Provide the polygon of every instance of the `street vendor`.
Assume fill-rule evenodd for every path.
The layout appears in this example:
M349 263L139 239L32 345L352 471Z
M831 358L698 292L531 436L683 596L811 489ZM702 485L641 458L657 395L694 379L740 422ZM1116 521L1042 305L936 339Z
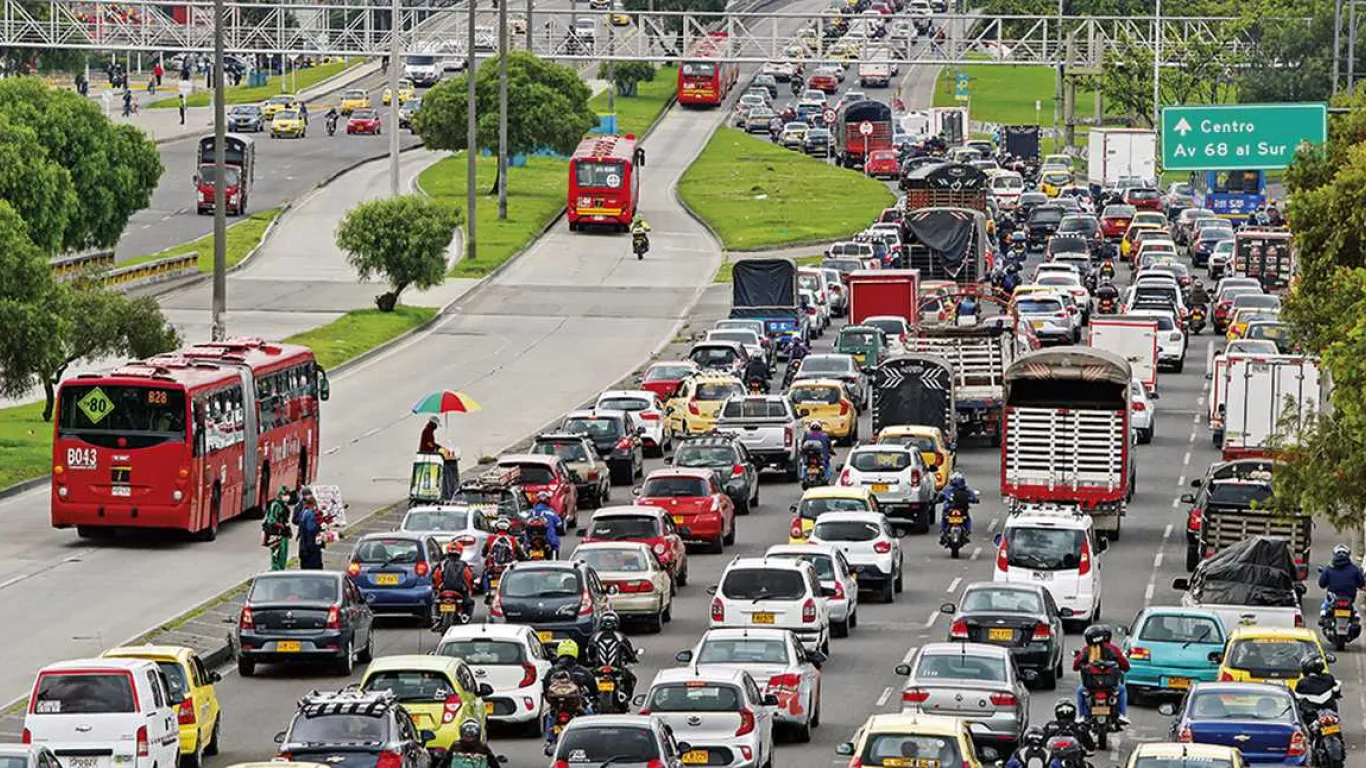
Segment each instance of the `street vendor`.
M439 419L435 416L431 416L421 432L418 454L437 454L441 452L441 446L436 439L436 431L439 425Z
M289 541L291 534L289 504L291 494L288 487L281 485L276 496L268 504L264 521L262 525L263 533L263 543L270 551L270 570L274 571L285 570L289 557Z

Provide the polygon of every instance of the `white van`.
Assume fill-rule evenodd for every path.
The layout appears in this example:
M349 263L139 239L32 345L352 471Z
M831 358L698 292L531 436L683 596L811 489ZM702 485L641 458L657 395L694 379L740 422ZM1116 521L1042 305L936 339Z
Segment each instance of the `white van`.
M1009 515L1002 533L994 537L997 548L993 578L995 582L1041 584L1049 590L1064 619L1083 625L1099 619L1102 600L1102 581L1099 555L1107 549L1107 541L1095 535L1092 518L1074 506L1025 504Z
M51 749L65 768L175 768L180 753L177 708L180 702L171 700L169 683L155 662L130 658L100 658L68 661L50 665L40 670L34 684L24 724L24 740Z

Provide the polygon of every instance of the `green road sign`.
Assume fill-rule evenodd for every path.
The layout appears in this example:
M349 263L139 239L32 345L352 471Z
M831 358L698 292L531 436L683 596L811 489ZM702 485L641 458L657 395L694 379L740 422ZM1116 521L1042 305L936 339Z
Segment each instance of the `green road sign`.
M1170 171L1283 169L1289 165L1298 146L1304 143L1322 143L1326 138L1326 105L1319 103L1177 106L1163 108L1161 117L1163 169Z
M957 74L955 81L955 100L960 101L968 101L970 97L970 79L968 74L964 72Z

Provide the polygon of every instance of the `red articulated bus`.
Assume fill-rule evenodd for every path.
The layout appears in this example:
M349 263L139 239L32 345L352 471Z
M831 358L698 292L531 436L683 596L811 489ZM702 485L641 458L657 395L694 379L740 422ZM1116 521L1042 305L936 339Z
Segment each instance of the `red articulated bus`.
M714 33L695 44L689 55L682 63L678 72L677 101L680 105L712 107L722 105L739 78L738 63L719 60L727 55L729 42L727 33Z
M166 529L193 533L201 540L214 540L221 522L264 507L278 485L294 487L312 482L316 475L319 444L319 402L328 398L327 377L307 347L240 338L197 346L121 366L105 374L83 374L62 382L57 394L50 518L53 528L75 527L82 538L110 535L117 529Z
M639 199L639 176L635 161L636 140L634 135L622 136L611 135L584 138L570 159L567 210L570 231L576 231L586 225L602 225L626 231L635 214Z

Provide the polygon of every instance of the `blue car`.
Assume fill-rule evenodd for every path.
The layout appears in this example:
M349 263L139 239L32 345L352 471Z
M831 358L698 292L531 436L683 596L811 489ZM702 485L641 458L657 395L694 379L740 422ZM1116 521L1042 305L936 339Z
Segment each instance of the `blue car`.
M430 618L434 599L433 577L442 556L441 548L436 539L429 535L398 533L369 533L357 541L347 569L348 576L375 613L409 613L422 618Z
M1195 682L1212 682L1216 680L1219 664L1210 655L1222 652L1226 638L1221 622L1216 615L1207 611L1169 606L1148 608L1137 616L1133 625L1126 632L1123 649L1131 664L1131 669L1124 678L1131 697L1167 693L1184 694Z
M1248 763L1258 765L1299 766L1307 764L1309 748L1306 732L1291 693L1286 687L1261 683L1195 683L1173 722L1172 733L1175 741L1237 747Z

